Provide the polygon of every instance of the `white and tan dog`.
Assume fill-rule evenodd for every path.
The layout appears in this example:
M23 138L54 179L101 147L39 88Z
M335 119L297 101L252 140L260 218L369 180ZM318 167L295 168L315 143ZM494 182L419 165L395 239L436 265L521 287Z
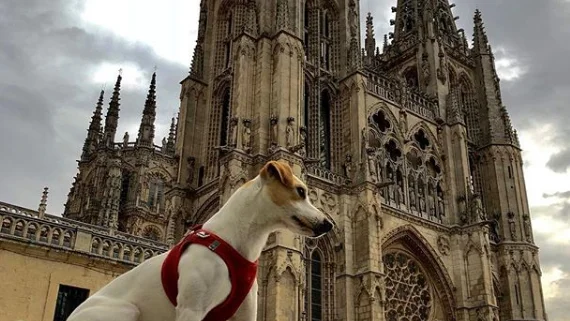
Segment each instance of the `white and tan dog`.
M188 247L182 255L178 267L179 273L177 303L176 308L168 299L161 282L161 266L168 252L150 259L112 281L81 304L69 317L68 321L200 321L215 307L225 300L232 289L227 267L223 260L205 246L194 244ZM306 185L294 175L288 164L277 161L270 161L263 168L257 177L241 186L229 199L223 207L204 224L203 228L219 236L236 250L246 259L253 262L259 258L270 233L280 229L288 229L296 233L311 237L317 237L330 231L334 227L326 216L312 205L309 199ZM257 282L254 281L252 288L235 314L230 320L256 321L257 301Z

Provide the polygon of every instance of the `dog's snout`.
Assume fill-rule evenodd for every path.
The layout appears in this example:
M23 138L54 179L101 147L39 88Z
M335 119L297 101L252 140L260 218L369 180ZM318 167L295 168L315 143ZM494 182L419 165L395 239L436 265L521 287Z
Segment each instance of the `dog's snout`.
M314 232L315 232L316 235L321 235L326 233L332 230L333 226L332 222L329 221L329 220L325 220L317 226Z

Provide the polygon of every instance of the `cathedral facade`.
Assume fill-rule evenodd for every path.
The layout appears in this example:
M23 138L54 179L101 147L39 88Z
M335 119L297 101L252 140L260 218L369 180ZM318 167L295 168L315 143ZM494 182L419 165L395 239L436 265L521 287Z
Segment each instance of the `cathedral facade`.
M161 146L154 145L154 120L156 116L155 75L153 75L136 140L125 134L122 142L115 142L119 115L121 75L117 80L103 125L103 92L92 118L76 177L65 207L64 217L172 245L181 237L187 227L207 221L239 186L256 175L267 160L284 160L308 183L310 200L337 223L333 231L320 239L302 238L283 231L271 235L260 260L258 320L336 321L401 320L546 320L537 247L534 243L518 138L503 104L493 55L479 11L474 14L473 42L469 45L463 30L457 28L448 0L397 0L393 31L377 44L371 15L361 20L359 0L201 0L197 41L189 74L181 83L179 115ZM366 37L361 44L361 27Z

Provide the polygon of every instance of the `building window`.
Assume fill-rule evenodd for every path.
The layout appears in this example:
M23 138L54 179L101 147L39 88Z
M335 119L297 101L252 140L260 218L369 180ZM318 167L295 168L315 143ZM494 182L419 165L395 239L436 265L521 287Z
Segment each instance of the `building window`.
M304 9L304 35L303 42L305 53L306 55L308 51L309 35L309 15L308 0L305 4Z
M131 174L127 172L123 172L122 176L122 180L120 198L120 206L122 207L126 205L127 205L128 199L129 186L131 177Z
M321 17L321 68L326 69L324 70L330 71L331 67L331 41L332 43L331 34L331 20L327 11L323 11Z
M233 23L233 18L231 14L230 14L227 21L226 25L227 25L226 33L225 48L225 67L228 68L230 64L231 52L231 44L232 40L231 38Z
M323 282L322 263L321 256L318 251L313 251L309 262L308 273L308 282L309 288L307 292L307 301L309 308L308 310L309 314L307 320L314 321L319 321L323 320L322 302Z
M331 169L331 148L330 143L331 135L330 120L330 116L331 98L329 92L326 90L321 93L320 116L319 132L320 142L320 156L321 166L328 169Z
M158 211L162 208L162 204L164 199L164 184L162 180L158 179L152 181L150 185L149 191L148 204L151 209L157 208L155 209Z
M74 310L89 297L89 290L65 285L60 285L58 294L57 299L54 317L54 321L65 321Z

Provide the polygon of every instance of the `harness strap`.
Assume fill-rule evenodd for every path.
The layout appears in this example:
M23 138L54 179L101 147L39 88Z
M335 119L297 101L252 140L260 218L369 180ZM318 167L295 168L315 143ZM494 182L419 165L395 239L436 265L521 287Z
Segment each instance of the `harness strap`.
M179 276L178 267L180 259L186 248L192 244L198 244L206 247L219 256L225 263L228 269L231 286L230 292L223 302L210 311L206 316L203 321L225 321L232 317L245 299L251 288L256 277L258 261L251 262L246 259L230 245L220 237L202 228L201 224L192 228L180 242L169 251L163 263L161 271L161 277L164 290L167 296L174 306L177 306L178 284L178 280Z

